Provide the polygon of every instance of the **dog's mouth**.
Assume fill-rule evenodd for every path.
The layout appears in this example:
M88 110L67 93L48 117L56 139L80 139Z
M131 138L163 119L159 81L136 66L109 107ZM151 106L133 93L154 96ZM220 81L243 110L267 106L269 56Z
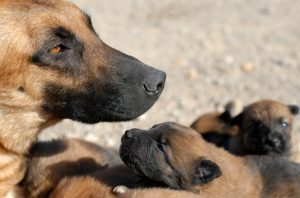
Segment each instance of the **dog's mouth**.
M271 153L278 154L282 154L286 152L285 146L285 142L281 136L277 136L273 138L263 136L261 137L248 137L246 144L245 142L246 147L251 154L267 154Z
M53 83L45 84L45 100L42 107L43 111L51 115L62 119L67 118L86 123L96 123L100 121L114 122L115 121L125 121L134 119L146 112L158 99L162 91L165 78L163 75L162 80L158 86L157 90L153 88L155 93L148 93L150 89L148 85L147 91L135 84L131 85L129 84L109 83L101 81L87 84L79 90L64 87ZM98 88L98 84L100 84Z

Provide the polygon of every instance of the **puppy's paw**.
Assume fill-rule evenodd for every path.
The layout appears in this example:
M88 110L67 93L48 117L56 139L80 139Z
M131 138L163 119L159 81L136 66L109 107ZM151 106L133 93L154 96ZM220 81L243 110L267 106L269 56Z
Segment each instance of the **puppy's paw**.
M117 194L123 194L129 189L125 186L121 186L123 185L119 186L116 186L113 190L114 193Z

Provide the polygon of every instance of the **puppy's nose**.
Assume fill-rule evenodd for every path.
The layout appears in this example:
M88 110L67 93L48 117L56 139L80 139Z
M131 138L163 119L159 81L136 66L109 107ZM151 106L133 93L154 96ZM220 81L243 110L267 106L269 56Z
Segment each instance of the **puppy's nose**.
M276 147L280 146L281 142L281 137L278 135L274 134L270 134L267 139L266 142L266 143L272 145L270 146Z
M146 77L143 84L145 90L147 94L152 95L159 95L162 91L164 87L166 78L166 74L163 72L159 70L156 70L147 75Z

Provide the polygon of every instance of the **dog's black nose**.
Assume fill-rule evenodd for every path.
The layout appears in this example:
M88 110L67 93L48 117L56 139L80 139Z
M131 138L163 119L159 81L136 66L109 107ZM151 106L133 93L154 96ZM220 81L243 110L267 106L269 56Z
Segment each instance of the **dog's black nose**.
M166 78L166 74L164 72L157 70L155 70L155 71L149 74L145 79L143 85L146 92L151 95L159 95L162 91L164 87Z

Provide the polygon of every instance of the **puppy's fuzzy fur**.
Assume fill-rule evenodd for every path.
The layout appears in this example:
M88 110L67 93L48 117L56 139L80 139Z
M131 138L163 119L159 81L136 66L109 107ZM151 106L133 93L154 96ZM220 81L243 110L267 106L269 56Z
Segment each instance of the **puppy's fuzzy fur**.
M117 153L113 150L101 147L95 144L86 141L75 139L66 139L64 140L54 140L46 142L37 142L32 148L29 156L28 169L24 179L21 184L22 189L26 190L26 197L39 198L49 197L74 196L71 192L78 193L77 197L88 197L95 193L101 192L110 194L114 186L125 185L132 188L153 186L156 184L149 181L138 176L131 170L122 163ZM91 186L100 186L94 191L91 190ZM79 184L81 189L76 188Z
M266 156L239 157L231 154L221 148L207 142L194 130L174 123L164 123L148 130L133 129L126 132L122 139L122 144L120 152L123 160L130 168L150 178L166 184L172 188L193 192L200 197L229 197L244 197L248 198L269 197L300 197L300 191L299 187L300 177L300 165L295 163L290 162L282 158ZM139 197L144 197L142 191Z
M280 102L271 100L261 100L247 106L240 114L235 117L231 116L230 110L226 109L223 113L208 113L201 116L190 126L202 134L204 139L228 150L234 154L241 155L253 154L266 155L273 155L282 156L294 161L298 161L299 159L298 143L296 135L292 129L293 123L292 117L298 114L299 108L295 105L285 105Z

